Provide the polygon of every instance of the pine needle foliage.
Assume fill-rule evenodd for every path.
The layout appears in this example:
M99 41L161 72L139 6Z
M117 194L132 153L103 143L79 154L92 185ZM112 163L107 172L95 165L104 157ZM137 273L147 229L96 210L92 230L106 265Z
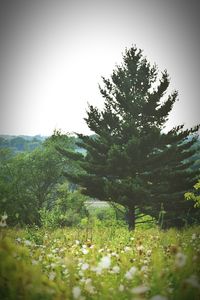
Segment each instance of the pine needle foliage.
M198 176L197 171L193 172L190 168L194 162L190 159L196 152L192 146L197 142L199 126L185 130L183 125L178 126L167 132L163 131L174 104L178 99L178 91L168 93L170 79L166 70L160 74L156 65L151 65L144 56L142 51L134 46L124 52L122 64L115 67L110 79L102 78L104 86L99 86L100 92L104 100L104 108L100 110L92 105L88 106L86 121L88 126L95 135L91 136L78 134L79 139L78 146L87 150L86 155L72 153L59 149L63 154L78 162L83 171L79 174L65 174L70 180L83 187L83 192L92 197L121 204L127 208L127 218L130 229L134 228L137 216L136 212L145 213L154 217L159 218L161 207L165 214L165 226L177 225L183 225L183 220L188 212L192 213L192 207L191 203L184 201L184 193L191 188Z

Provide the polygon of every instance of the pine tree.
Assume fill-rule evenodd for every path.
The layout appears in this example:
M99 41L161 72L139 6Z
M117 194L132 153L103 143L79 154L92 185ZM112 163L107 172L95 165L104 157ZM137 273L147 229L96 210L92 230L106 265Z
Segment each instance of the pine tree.
M110 79L103 78L104 88L100 87L100 92L104 99L104 107L102 111L90 104L88 108L86 121L88 126L96 135L90 136L79 134L79 146L87 150L87 154L74 153L60 149L63 154L77 161L83 172L75 175L66 174L67 178L83 187L83 192L92 197L121 204L126 208L129 228L133 230L137 218L136 211L159 218L159 213L161 209L165 211L164 221L166 225L182 225L183 217L191 210L192 205L184 200L184 193L189 190L197 179L197 174L188 169L193 164L193 160L188 161L196 151L192 148L198 137L197 133L199 126L190 129L184 130L182 125L176 127L166 133L163 131L170 112L178 96L177 90L167 96L168 87L170 82L168 72L164 71L160 76L156 65L151 66L140 49L132 47L123 54L123 63L115 68Z

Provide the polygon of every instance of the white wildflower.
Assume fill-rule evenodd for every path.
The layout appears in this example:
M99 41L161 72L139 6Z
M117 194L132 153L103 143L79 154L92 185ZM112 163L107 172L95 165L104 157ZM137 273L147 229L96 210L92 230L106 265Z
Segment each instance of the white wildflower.
M134 288L131 289L131 292L134 294L142 294L146 293L149 289L150 288L144 285L139 285L141 286L138 286Z
M19 243L21 243L22 239L21 241L21 238L17 237L19 238L16 238L16 241Z
M143 245L139 245L138 247L137 245L137 249L140 253L141 252L144 250L144 246Z
M81 250L84 255L87 254L88 254L89 251L87 249L83 248Z
M79 239L78 241L77 239L75 242L76 245L79 245L80 243Z
M105 250L102 248L97 251L100 253L104 251Z
M50 280L54 280L56 276L56 273L54 272L50 272L49 274L49 278Z
M83 265L82 263L81 270L83 271L87 270L89 268L89 264L88 263L84 263Z
M49 258L53 258L54 256L54 255L50 253L51 254L47 254L48 259Z
M6 213L3 213L5 214L1 216L1 220L4 221L6 221L8 217Z
M147 250L146 254L148 255L146 256L151 256L152 252L152 250L148 249L150 250Z
M96 292L94 286L93 287L91 278L87 278L85 281L85 289L88 293L93 294L97 293Z
M83 271L81 269L78 273L80 277L83 277L84 275Z
M65 276L69 274L69 273L68 269L64 269L66 270L63 270L63 273Z
M112 269L112 273L118 274L119 272L120 274L120 267L117 265L115 265Z
M119 287L119 291L122 292L123 292L125 288L124 289L124 285L120 284Z
M192 240L195 240L197 238L196 233L193 233L192 236Z
M103 257L102 257L98 265L101 269L106 269L110 267L111 263L111 258L109 256L105 256Z
M200 289L200 284L197 277L198 276L192 275L190 277L185 280L185 282L192 286L193 287Z
M51 263L50 266L51 268L55 268L57 264L55 263Z
M0 227L6 227L7 226L6 219L2 218L4 217L3 215L0 221Z
M144 265L144 266L141 267L141 272L145 272L144 273L148 271L148 267Z
M129 280L131 280L136 272L137 270L137 268L133 266L133 267L130 268L129 271L128 270L125 274L125 278Z
M74 299L78 299L81 295L81 290L79 286L74 286L76 287L73 287L72 291L73 297Z
M92 267L91 270L95 272L96 272L97 275L100 275L102 272L102 268L98 266L96 267Z
M131 249L132 248L128 246L127 245L124 249L125 252L129 252Z
M32 245L31 241L27 240L25 240L24 243L26 246L31 246Z
M178 252L176 255L175 260L175 265L180 268L184 266L185 266L187 257L182 253Z
M164 296L160 295L156 295L152 297L151 296L150 300L167 300L168 298Z
M37 265L38 263L38 261L34 259L31 261L32 265Z

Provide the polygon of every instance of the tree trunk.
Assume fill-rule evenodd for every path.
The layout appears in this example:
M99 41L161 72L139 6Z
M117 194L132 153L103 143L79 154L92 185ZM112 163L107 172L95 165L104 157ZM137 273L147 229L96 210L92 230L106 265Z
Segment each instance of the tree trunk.
M126 212L126 218L128 226L128 228L130 231L135 229L135 219L136 221L135 214L135 208L134 206L132 207L127 207Z

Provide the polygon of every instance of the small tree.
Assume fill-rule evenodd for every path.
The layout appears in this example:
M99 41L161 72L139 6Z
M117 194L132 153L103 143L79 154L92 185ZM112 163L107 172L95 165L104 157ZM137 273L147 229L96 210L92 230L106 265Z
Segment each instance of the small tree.
M114 70L110 79L103 78L104 88L100 87L100 92L104 99L104 107L102 111L89 104L86 121L88 126L96 135L90 136L79 134L80 141L78 145L88 151L86 155L59 150L66 156L77 161L84 171L80 174L66 174L67 178L83 187L83 192L89 196L123 205L126 209L126 215L130 230L134 228L137 216L135 212L146 213L158 219L161 207L166 211L164 222L168 225L181 225L183 215L188 211L190 204L185 202L183 195L191 186L196 179L196 174L187 168L193 164L192 160L186 163L186 159L192 156L196 152L190 148L196 142L198 126L188 130L183 130L183 125L174 128L165 134L163 130L169 114L177 98L177 91L165 96L169 85L169 77L166 70L162 74L159 80L157 67L151 65L136 47L132 47L123 54L123 63ZM192 134L194 134L191 138L187 138Z
M70 171L72 167L72 163L68 164L69 160L64 159L55 149L56 144L63 145L63 141L65 141L65 147L73 149L74 145L70 137L65 135L54 138L53 137L46 140L42 145L31 152L27 151L15 154L13 154L7 149L0 149L0 213L6 212L8 215L9 224L14 225L18 223L23 224L35 224L40 225L40 216L39 212L43 207L47 207L54 205L58 194L58 188L60 183L66 182L66 179L62 173L65 169Z
M190 200L194 201L194 207L196 208L200 208L200 178L197 183L194 186L194 192L186 192L184 195L186 200Z

